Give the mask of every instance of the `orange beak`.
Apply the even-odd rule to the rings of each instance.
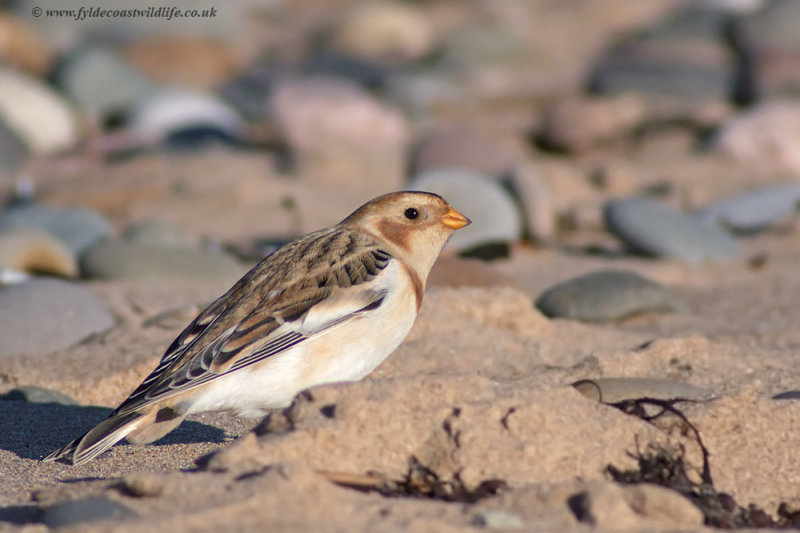
[[[444,225],[456,230],[468,225],[472,222],[469,219],[451,207],[447,213],[442,217],[442,222]]]

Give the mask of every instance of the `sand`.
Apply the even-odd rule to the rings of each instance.
[[[111,308],[119,324],[108,333],[57,353],[2,359],[0,393],[18,385],[38,385],[71,394],[80,406],[0,401],[0,522],[4,531],[25,527],[56,502],[101,495],[134,510],[137,517],[80,524],[80,531],[222,530],[373,530],[444,531],[486,527],[496,519],[536,531],[628,528],[644,530],[681,527],[700,529],[695,506],[673,491],[633,495],[610,480],[605,467],[636,468],[632,455],[652,445],[683,445],[695,479],[702,465],[699,447],[680,423],[652,424],[582,396],[569,385],[578,379],[606,377],[659,377],[713,389],[716,401],[676,404],[699,432],[709,452],[714,487],[731,494],[741,505],[756,504],[774,516],[781,501],[797,505],[800,476],[793,453],[799,447],[800,402],[771,400],[772,395],[798,387],[796,363],[800,247],[795,227],[745,240],[746,253],[742,259],[698,265],[609,254],[579,254],[563,249],[517,245],[509,259],[469,267],[446,256],[437,268],[415,328],[396,352],[362,383],[324,386],[299,399],[290,416],[278,413],[256,433],[250,432],[256,422],[218,413],[194,417],[154,446],[119,445],[84,467],[40,462],[40,458],[102,419],[155,365],[161,352],[200,306],[225,290],[228,282],[83,282]],[[631,269],[677,292],[689,309],[681,314],[649,314],[611,323],[588,323],[546,318],[532,304],[538,294],[553,284],[596,268]],[[223,231],[256,238],[271,222],[269,214],[256,225],[234,211],[229,219],[216,220]],[[332,201],[340,214],[349,212],[361,191],[351,190]],[[184,227],[192,227],[207,199],[200,194],[194,211],[178,209]],[[362,489],[382,486],[385,494],[340,486],[329,481],[353,478]],[[148,208],[181,206],[189,201],[169,195]],[[299,191],[304,210],[320,197]],[[445,286],[450,272],[460,272],[459,287]],[[567,502],[579,501],[591,511],[583,515]],[[747,259],[757,254],[766,259],[757,269]],[[114,219],[121,226],[128,222],[124,213]]]

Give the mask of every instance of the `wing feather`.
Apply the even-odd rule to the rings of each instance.
[[[288,244],[260,262],[228,291],[197,316],[178,336],[167,350],[156,368],[114,413],[125,413],[204,384],[231,372],[237,371],[285,351],[313,336],[339,325],[364,312],[381,306],[387,291],[378,287],[376,279],[392,260],[391,254],[369,235],[334,227],[311,234]]]

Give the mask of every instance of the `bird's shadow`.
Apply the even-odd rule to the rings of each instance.
[[[112,410],[108,408],[50,403],[33,403],[21,401],[0,401],[0,448],[26,459],[40,459],[84,433],[108,416]],[[184,421],[181,425],[169,434],[155,442],[154,445],[201,443],[223,443],[226,439],[226,432],[218,427],[194,421]]]

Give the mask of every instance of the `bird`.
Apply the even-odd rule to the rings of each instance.
[[[199,313],[168,347],[157,366],[109,416],[86,433],[45,457],[45,461],[62,460],[76,465],[85,464],[124,439],[133,444],[149,444],[175,429],[190,414],[212,411],[228,411],[242,417],[259,418],[274,409],[290,406],[297,393],[320,384],[360,381],[385,360],[407,336],[420,309],[429,272],[453,232],[472,222],[437,194],[417,191],[388,192],[367,202],[337,224],[293,240],[263,259],[221,296]]]

